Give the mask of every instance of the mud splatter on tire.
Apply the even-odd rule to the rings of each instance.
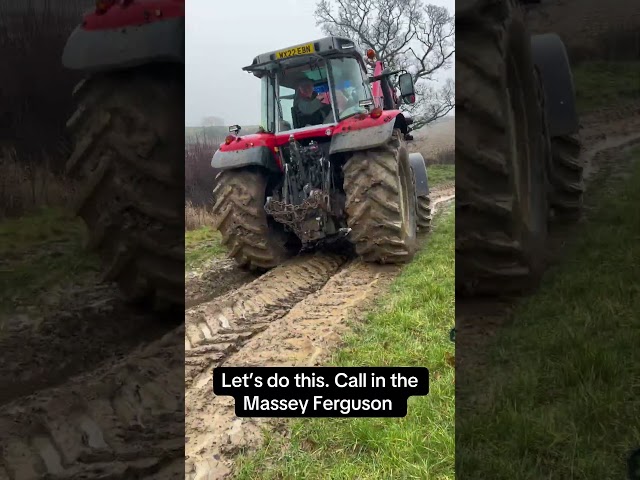
[[[347,223],[351,231],[349,237],[355,245],[356,251],[365,261],[385,263],[403,263],[411,260],[417,249],[416,224],[415,188],[411,175],[411,170],[405,145],[400,132],[396,129],[390,142],[382,148],[355,153],[344,166],[344,189],[346,196]]]
[[[137,302],[158,299],[158,307],[167,303],[182,304],[184,297],[184,243],[182,232],[184,204],[182,178],[184,169],[182,139],[175,135],[176,119],[182,118],[184,79],[177,69],[160,70],[138,69],[95,76],[80,84],[75,93],[79,106],[67,124],[74,138],[74,149],[67,163],[67,171],[76,177],[81,185],[76,200],[76,211],[88,227],[90,248],[99,254],[104,264],[104,280],[116,282],[129,300]]]
[[[262,172],[250,170],[228,170],[220,173],[217,178],[213,194],[215,201],[212,212],[216,219],[214,227],[220,231],[223,245],[227,247],[230,256],[242,267],[252,270],[266,270],[277,266],[294,253],[292,249],[287,248],[289,237],[279,226],[271,223],[266,214],[264,207],[266,198],[267,178]]]

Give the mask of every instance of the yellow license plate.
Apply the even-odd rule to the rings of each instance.
[[[294,56],[310,54],[315,52],[315,48],[313,43],[308,44],[290,48],[282,51],[278,51],[276,54],[276,59],[284,59],[289,58]]]

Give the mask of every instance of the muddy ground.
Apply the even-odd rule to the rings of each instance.
[[[218,260],[198,272],[188,273],[186,324],[178,326],[123,306],[113,289],[106,287],[73,290],[49,306],[46,314],[31,318],[28,310],[7,318],[0,334],[0,479],[58,478],[185,478],[185,448],[187,479],[227,478],[237,453],[260,445],[262,427],[279,428],[278,422],[258,419],[239,419],[233,415],[232,398],[212,396],[211,371],[217,365],[320,365],[339,344],[350,319],[355,319],[398,272],[398,267],[368,265],[336,255],[318,253],[299,257],[259,277],[241,273],[227,260]],[[640,102],[593,113],[584,119],[582,136],[586,144],[585,161],[588,165],[588,187],[601,180],[603,170],[623,175],[627,165],[625,150],[640,142]],[[491,315],[484,319],[482,305],[469,304],[458,307],[458,351],[462,354],[491,334]],[[452,200],[453,186],[434,193],[438,203]],[[186,440],[183,436],[182,401],[187,406]],[[475,334],[473,328],[481,322],[486,327]],[[497,325],[505,316],[494,319]]]
[[[281,425],[277,420],[235,417],[233,398],[212,396],[212,369],[221,365],[230,366],[320,366],[338,345],[349,327],[348,322],[356,319],[399,272],[402,267],[373,265],[331,254],[314,254],[297,258],[226,294],[187,310],[186,315],[186,447],[186,479],[226,479],[232,471],[234,457],[241,451],[249,451],[261,445],[263,428],[279,429]],[[454,199],[454,188],[449,186],[432,192],[435,210]]]
[[[351,319],[355,319],[398,272],[398,267],[368,265],[336,255],[318,253],[299,257],[259,277],[238,271],[226,258],[186,275],[188,307],[183,327],[123,306],[113,288],[101,287],[71,290],[49,306],[46,314],[32,318],[27,310],[7,318],[0,334],[0,459],[0,479],[32,479],[48,473],[50,478],[185,478],[185,450],[187,479],[220,479],[229,476],[236,454],[259,446],[263,427],[279,428],[277,421],[235,418],[232,398],[212,396],[211,371],[217,365],[321,365],[338,345]],[[593,113],[584,119],[582,135],[586,145],[588,187],[601,180],[601,171],[625,174],[628,147],[640,143],[640,102]],[[484,309],[482,305],[470,303],[458,306],[458,353],[471,352],[492,334],[492,320],[497,326],[506,316],[493,317],[495,303]],[[438,203],[452,200],[454,193],[453,185],[433,193]],[[182,401],[187,406],[186,440],[183,436]]]
[[[46,309],[26,308],[1,320],[0,337],[0,480],[103,478],[185,478],[183,401],[187,410],[187,478],[224,478],[231,468],[234,455],[243,448],[259,445],[261,423],[236,419],[228,399],[212,396],[211,369],[218,365],[317,365],[339,342],[348,318],[353,318],[398,271],[397,267],[371,266],[333,254],[317,253],[296,258],[259,277],[240,271],[227,258],[214,261],[187,275],[185,326],[123,304],[115,288],[97,283],[86,287],[65,288],[64,294],[51,296]],[[433,191],[435,209],[453,199],[453,186]]]
[[[625,0],[544,0],[539,4],[532,5],[528,8],[527,23],[533,33],[539,33],[558,32],[569,49],[575,52],[581,51],[599,54],[606,52],[606,37],[612,34],[627,31],[639,32],[640,26],[640,5],[636,2]],[[625,45],[618,43],[618,48],[633,49],[633,45]]]

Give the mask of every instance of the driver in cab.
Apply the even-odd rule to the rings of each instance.
[[[325,103],[318,98],[318,94],[314,90],[314,85],[312,81],[305,77],[298,82],[296,90],[296,96],[294,100],[294,109],[296,109],[298,128],[308,126],[323,124],[331,114],[332,111],[330,103]]]

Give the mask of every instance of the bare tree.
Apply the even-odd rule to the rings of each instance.
[[[317,4],[315,13],[318,26],[328,35],[350,38],[361,50],[372,48],[389,69],[405,69],[412,74],[416,88],[416,104],[403,106],[413,117],[412,130],[416,130],[450,112],[455,106],[455,86],[453,78],[448,79],[437,90],[433,85],[435,72],[450,68],[455,49],[455,21],[446,8],[425,3],[421,0],[320,0]]]

